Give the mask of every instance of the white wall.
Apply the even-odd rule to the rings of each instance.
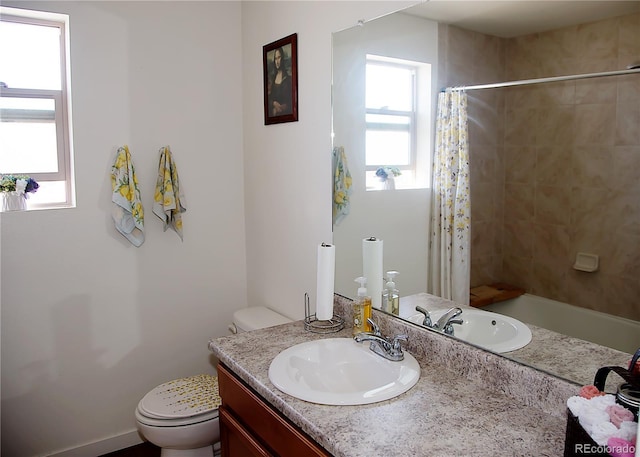
[[[2,214],[2,456],[42,455],[136,429],[133,412],[141,396],[160,382],[187,375],[214,371],[207,345],[209,337],[226,335],[234,310],[246,306],[246,254],[245,250],[242,143],[241,5],[234,2],[51,2],[37,3],[17,2],[16,6],[70,14],[72,80],[77,193],[77,209]],[[128,142],[139,179],[145,211],[146,242],[136,249],[114,229],[110,216],[110,169],[117,146]],[[160,146],[171,145],[189,207],[184,215],[184,243],[172,231],[163,232],[161,222],[151,211]]]
[[[131,432],[135,427],[133,412],[139,399],[152,387],[174,377],[213,371],[207,339],[225,334],[234,310],[248,305],[267,305],[295,319],[303,316],[302,297],[307,290],[315,297],[316,244],[331,240],[330,133],[331,32],[416,2],[6,2],[2,4],[71,14],[73,103],[78,205],[75,209],[4,214],[1,227],[2,257],[2,455],[6,457],[50,454]],[[299,122],[268,126],[263,125],[262,72],[262,46],[297,31],[299,56]],[[131,147],[146,210],[146,242],[136,249],[114,230],[110,217],[110,185],[108,174],[116,148],[126,142]],[[150,210],[160,145],[171,144],[189,205],[184,217],[185,242],[163,229]],[[116,442],[105,442],[64,454],[95,456]]]
[[[355,25],[359,19],[368,20],[415,3],[408,2],[249,2],[243,4],[244,112],[244,135],[248,287],[249,304],[266,305],[296,320],[304,316],[303,293],[309,292],[313,306],[316,298],[316,250],[319,243],[332,241],[331,203],[331,59],[332,33]],[[298,33],[299,122],[264,126],[263,121],[262,77],[262,46],[292,33]]]

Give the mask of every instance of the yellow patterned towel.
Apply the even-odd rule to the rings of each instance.
[[[334,173],[333,180],[334,184],[333,189],[333,224],[335,228],[340,222],[349,212],[352,178],[348,168],[346,155],[343,147],[335,147],[333,151],[333,167]]]
[[[138,183],[128,146],[119,147],[116,158],[111,170],[112,196],[113,207],[112,214],[116,229],[131,242],[134,246],[138,247],[142,245],[144,241],[144,213],[139,190]]]
[[[166,231],[169,225],[174,229],[181,239],[183,239],[182,224],[182,218],[181,213],[185,212],[186,208],[184,196],[180,189],[178,174],[176,166],[173,160],[169,146],[160,149],[160,157],[158,175],[154,197],[153,213],[157,215],[164,223],[163,229]]]

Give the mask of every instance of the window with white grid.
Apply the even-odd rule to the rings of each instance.
[[[368,55],[366,65],[366,135],[365,142],[366,186],[368,190],[387,188],[382,183],[387,179],[394,179],[394,189],[425,187],[423,176],[427,173],[423,166],[425,154],[429,155],[430,148],[427,142],[423,141],[419,129],[427,131],[430,120],[430,109],[419,102],[425,98],[429,99],[431,82],[430,65],[414,62]]]
[[[68,51],[67,21],[68,17],[64,15],[11,8],[0,7],[0,71],[0,175],[27,175],[39,183],[38,191],[29,195],[29,209],[68,207],[73,205],[72,140],[70,110],[70,91],[67,61]]]

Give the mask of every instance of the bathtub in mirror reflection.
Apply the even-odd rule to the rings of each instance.
[[[603,313],[529,294],[524,294],[519,297],[487,305],[484,309],[513,317],[529,324],[548,329],[552,331],[588,341],[629,353],[634,353],[640,345],[640,322],[605,313]]]
[[[633,329],[640,316],[640,128],[622,119],[639,119],[640,75],[468,92],[472,211],[471,286],[501,282],[515,283],[535,295],[549,297],[556,303],[571,303],[584,316],[604,318],[578,337],[596,341],[609,332],[603,322],[611,320],[629,321]],[[581,19],[586,25],[566,24],[524,36],[503,36],[460,27],[401,12],[334,34],[334,145],[345,146],[353,179],[350,213],[333,229],[336,248],[336,293],[354,297],[353,279],[361,274],[361,240],[371,235],[384,239],[384,269],[401,272],[396,281],[401,298],[426,291],[429,214],[429,188],[366,192],[364,178],[364,120],[357,117],[364,112],[361,75],[359,51],[390,56],[394,45],[401,49],[400,58],[419,61],[426,52],[438,56],[432,63],[432,100],[441,87],[620,69],[639,51],[628,47],[629,42],[640,42],[640,2],[626,2],[624,12],[608,8],[606,16]],[[598,273],[587,273],[571,269],[578,251],[597,252],[601,261]],[[578,320],[557,317],[567,327],[558,331],[570,335]],[[613,59],[599,58],[592,53],[604,43]],[[640,332],[628,333],[631,347],[640,347]],[[428,2],[418,8],[436,7],[446,2]],[[563,36],[564,47],[552,46]],[[538,2],[538,10],[550,6]],[[546,310],[541,315],[554,321]]]

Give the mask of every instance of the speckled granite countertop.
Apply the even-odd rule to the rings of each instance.
[[[532,340],[526,347],[501,355],[520,362],[576,383],[583,385],[592,384],[595,374],[600,367],[612,365],[626,367],[633,356],[627,353],[590,342],[551,331],[534,325],[526,324],[532,331]],[[456,306],[463,308],[469,308],[439,297],[424,293],[401,297],[401,304],[400,317],[405,318],[416,313],[415,306],[420,305],[428,311],[446,309]],[[617,385],[621,382],[620,378],[612,376],[606,390],[615,392]]]
[[[374,315],[384,334],[406,333],[410,336],[406,348],[419,362],[422,369],[420,381],[408,392],[388,401],[362,406],[331,406],[308,403],[280,392],[269,382],[268,369],[274,357],[284,349],[308,340],[331,337],[351,337],[349,329],[330,335],[318,335],[305,331],[302,321],[212,340],[209,346],[217,358],[334,456],[481,456],[562,456],[566,423],[566,399],[577,392],[579,386],[491,353],[417,327],[374,310]],[[348,305],[338,297],[335,311],[348,318]]]

